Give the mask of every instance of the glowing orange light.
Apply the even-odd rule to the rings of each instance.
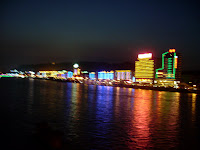
[[[174,68],[177,68],[178,60],[178,56],[175,56],[175,61]]]
[[[171,53],[175,52],[175,49],[169,49],[169,53]]]

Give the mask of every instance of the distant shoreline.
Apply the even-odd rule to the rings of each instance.
[[[200,94],[200,90],[193,90],[183,89],[179,89],[167,87],[166,88],[164,87],[159,87],[143,86],[133,85],[117,84],[112,85],[100,84],[95,84],[83,82],[81,82],[77,80],[66,80],[56,79],[52,79],[36,78],[24,78],[23,79],[42,80],[46,80],[60,82],[68,82],[82,84],[92,85],[107,86],[128,88],[139,89],[151,90],[158,91],[164,91],[173,92],[188,93],[193,93]],[[15,78],[18,79],[22,79],[22,78]],[[4,79],[2,78],[0,78],[0,79]]]

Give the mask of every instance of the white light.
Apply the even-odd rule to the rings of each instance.
[[[76,62],[73,66],[74,68],[78,68],[79,66]]]
[[[139,54],[138,57],[140,59],[147,58],[151,59],[152,57],[152,53],[147,53],[143,54]]]

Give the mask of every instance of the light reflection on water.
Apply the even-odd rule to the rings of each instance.
[[[184,93],[136,89],[105,86],[85,85],[74,83],[67,83],[39,80],[27,80],[14,79],[10,80],[0,81],[5,88],[2,94],[7,96],[8,100],[3,103],[8,110],[13,120],[17,120],[15,125],[16,131],[25,130],[21,138],[25,140],[27,135],[30,135],[34,129],[35,123],[45,120],[51,124],[54,128],[59,129],[64,132],[65,140],[75,146],[87,149],[173,149],[185,149],[194,146],[198,146],[197,141],[198,134],[200,100],[199,95],[192,93]]]
[[[192,93],[192,122],[195,122],[195,116],[196,106],[196,102],[197,94],[196,93]]]

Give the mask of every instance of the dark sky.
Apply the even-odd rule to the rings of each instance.
[[[113,1],[109,0],[65,0],[61,1],[57,0],[35,0],[31,1],[27,0],[22,1],[10,0],[0,1],[0,9],[1,13],[0,18],[0,50],[1,48],[0,61],[0,65],[27,64],[33,64],[54,62],[85,61],[104,61],[111,62],[130,61],[136,58],[138,53],[149,52],[153,52],[154,56],[161,57],[161,54],[170,48],[174,48],[183,55],[183,68],[186,70],[196,70],[200,69],[199,57],[200,53],[199,45],[200,41],[200,17],[199,4],[195,1],[180,1],[170,0],[164,1],[142,0],[117,0]]]

